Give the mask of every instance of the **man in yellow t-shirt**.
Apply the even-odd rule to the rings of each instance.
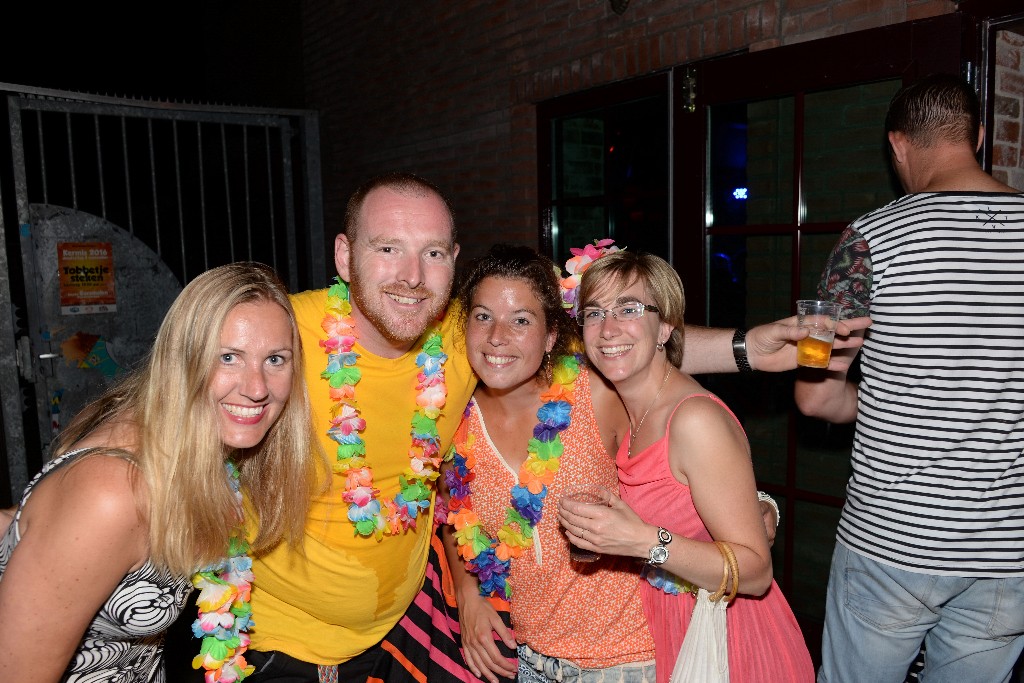
[[[447,308],[458,250],[453,214],[447,201],[435,186],[412,174],[393,173],[373,178],[358,188],[347,203],[344,232],[335,238],[335,264],[340,278],[348,284],[360,380],[354,385],[367,461],[380,504],[393,500],[400,489],[399,476],[410,466],[411,422],[417,408],[418,357],[438,318],[446,392],[445,408],[436,421],[440,453],[445,453],[476,383],[465,354],[459,312]],[[254,559],[252,601],[254,625],[246,658],[257,667],[254,682],[300,683],[323,680],[364,681],[384,652],[380,641],[400,620],[421,588],[428,558],[433,508],[433,483],[414,527],[383,537],[360,535],[348,517],[350,504],[341,497],[346,489],[346,474],[332,473],[328,491],[314,500],[301,552],[285,545]],[[740,368],[779,371],[795,368],[795,342],[807,333],[788,320],[757,327],[748,332],[688,326],[683,370],[690,373],[735,372]],[[328,289],[295,294],[292,299],[300,328],[314,427],[330,461],[334,462],[338,444],[328,436],[335,400],[331,398],[328,382],[321,377],[328,361],[329,335],[321,325],[328,313]],[[867,317],[844,321],[837,332],[836,348],[860,343],[860,336],[847,341],[845,335],[868,324]]]
[[[354,348],[361,377],[354,385],[354,397],[365,426],[361,433],[378,500],[383,506],[400,492],[399,477],[410,467],[411,421],[417,410],[417,357],[436,320],[445,313],[440,325],[446,404],[436,424],[442,454],[447,449],[476,382],[461,346],[453,348],[460,322],[447,307],[458,247],[452,213],[441,193],[425,180],[406,174],[390,174],[371,180],[356,191],[347,207],[345,232],[335,239],[335,264],[340,277],[350,285],[351,314],[357,337]],[[302,554],[284,544],[266,556],[254,558],[253,629],[248,658],[258,669],[254,680],[317,681],[317,665],[338,666],[337,680],[364,680],[380,653],[379,643],[403,615],[421,587],[428,557],[433,502],[418,514],[414,528],[381,537],[360,535],[348,517],[350,504],[342,499],[347,477],[335,471],[328,491],[313,502]],[[321,377],[329,358],[321,342],[329,338],[321,325],[327,313],[327,289],[293,295],[306,362],[306,376],[314,417],[314,427],[332,463],[339,445],[328,436],[334,403],[328,382]]]

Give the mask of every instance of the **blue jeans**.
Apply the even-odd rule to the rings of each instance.
[[[822,665],[818,673],[818,683],[901,683],[923,642],[925,649],[925,665],[919,680],[923,683],[1007,682],[1024,644],[1024,577],[993,579],[955,577],[909,572],[868,559],[837,542],[831,566],[822,649]]]
[[[655,665],[653,660],[631,663],[605,668],[588,669],[582,668],[567,660],[548,656],[535,652],[525,644],[518,647],[519,661],[518,683],[547,683],[554,681],[565,683],[655,683]]]

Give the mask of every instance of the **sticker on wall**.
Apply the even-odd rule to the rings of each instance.
[[[98,370],[107,380],[114,380],[126,372],[109,353],[106,340],[101,336],[85,333],[79,331],[61,343],[61,354],[68,364],[76,364],[78,368]]]
[[[108,242],[59,242],[57,246],[61,315],[70,315],[116,312],[116,299],[112,243]]]
[[[51,420],[51,433],[55,438],[61,430],[61,422],[60,405],[63,394],[63,389],[56,389],[51,396],[50,406]]]

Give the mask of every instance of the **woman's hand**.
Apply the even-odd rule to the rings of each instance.
[[[604,504],[584,503],[561,497],[558,504],[558,518],[570,542],[580,548],[603,554],[647,558],[650,547],[656,543],[657,535],[656,528],[646,523],[624,502],[608,490],[604,490]]]
[[[442,560],[447,562],[456,594],[462,638],[463,654],[467,665],[477,677],[484,678],[491,683],[498,683],[499,678],[514,678],[517,672],[517,662],[502,655],[495,642],[495,634],[514,652],[517,646],[514,634],[507,628],[499,615],[488,599],[480,595],[478,578],[467,570],[458,550],[451,525],[441,526],[441,538],[445,553]]]
[[[487,598],[472,594],[460,593],[458,600],[459,617],[464,657],[471,671],[478,677],[484,678],[491,683],[498,683],[499,678],[515,678],[517,671],[517,663],[501,654],[495,642],[495,634],[515,652],[516,646],[515,639]]]

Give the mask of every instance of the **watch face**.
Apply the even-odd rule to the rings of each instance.
[[[650,564],[662,564],[668,559],[669,553],[668,549],[663,546],[659,545],[652,548],[650,552]]]

